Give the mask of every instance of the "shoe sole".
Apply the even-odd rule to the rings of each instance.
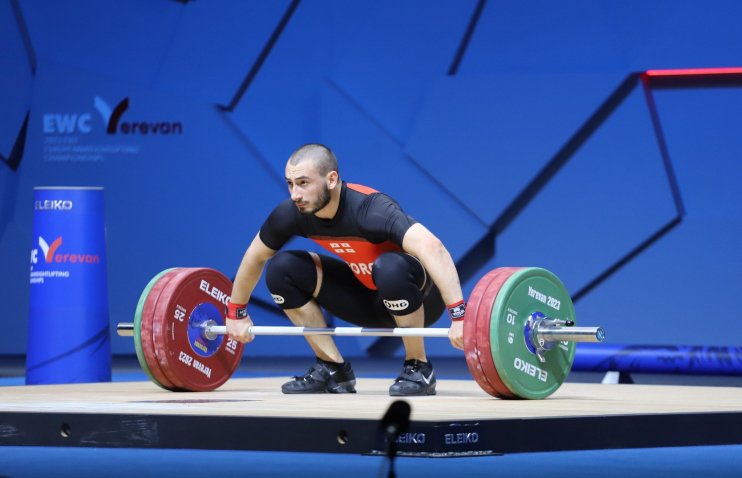
[[[433,396],[437,394],[435,391],[431,391],[433,392],[413,393],[394,393],[390,392],[388,396],[397,397],[402,397],[423,396]]]
[[[437,394],[435,387],[431,389],[425,389],[418,392],[412,393],[399,391],[397,392],[390,390],[389,393],[390,396],[398,397],[403,396],[431,396]]]
[[[315,394],[330,393],[334,394],[351,393],[356,393],[355,388],[351,389],[341,388],[323,388],[325,389],[305,390],[287,390],[281,389],[282,393],[287,394]]]
[[[283,395],[284,394],[320,394],[327,393],[327,391],[323,389],[321,390],[294,390],[296,391],[291,390],[287,391],[288,390],[282,390]]]

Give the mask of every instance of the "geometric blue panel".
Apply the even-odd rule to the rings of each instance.
[[[0,88],[0,102],[2,113],[0,117],[0,158],[8,159],[18,136],[29,108],[32,83],[32,66],[15,16],[10,2],[0,2],[0,57]]]
[[[615,2],[609,6],[588,0],[566,2],[539,1],[535,2],[491,2],[486,6],[461,66],[460,74],[474,74],[540,70],[552,72],[625,71],[640,44],[634,41],[640,35],[646,42],[647,32],[659,19],[666,20],[667,13],[660,2]]]
[[[742,124],[740,113],[742,109],[742,81],[733,88],[716,88],[669,90],[655,90],[653,93],[665,135],[676,170],[689,216],[711,219],[742,219],[742,161],[739,156],[742,149]]]
[[[534,2],[487,2],[462,62],[459,75],[542,71],[555,72],[620,72],[639,71],[649,68],[720,66],[732,65],[738,61],[739,19],[742,14],[742,3],[734,1],[696,2],[692,1],[660,0],[649,1],[636,0],[605,3],[591,0],[575,0],[559,2],[541,0]]]
[[[577,304],[584,317],[603,314],[614,343],[643,344],[737,346],[742,342],[742,322],[730,318],[738,308],[739,289],[742,282],[742,250],[739,239],[742,235],[742,165],[739,154],[742,149],[742,117],[738,114],[742,107],[742,87],[653,91],[670,155],[672,159],[686,211],[682,224],[670,234]],[[640,330],[630,328],[616,312],[605,304],[617,297],[625,297],[628,303],[642,304],[635,314],[643,325]]]
[[[504,74],[495,76],[457,77],[443,78],[432,87],[416,120],[415,129],[407,145],[407,151],[414,159],[487,224],[492,224],[580,126],[626,75],[543,74]]]
[[[448,70],[464,35],[476,3],[472,0],[449,2],[378,0],[334,3],[332,14],[337,21],[333,24],[333,57],[332,80],[350,95],[397,140],[403,141],[408,137],[412,121],[431,81]]]
[[[168,91],[198,97],[207,101],[227,106],[262,50],[287,7],[288,0],[264,2],[193,2],[182,8],[183,12],[169,50],[164,59],[157,78],[157,85]]]
[[[327,25],[327,19],[332,17],[328,2],[309,3],[301,3],[285,26],[256,75],[230,115],[236,125],[283,179],[285,161],[295,149],[308,142],[317,142],[320,135],[320,93],[323,81],[332,64],[332,30]],[[277,28],[274,21],[270,28]]]
[[[121,2],[113,0],[88,0],[73,2],[40,1],[36,2],[20,2],[34,48],[39,59],[74,66],[122,80],[134,81],[142,85],[151,86],[156,79],[163,60],[166,56],[185,9],[189,7],[174,1]]]

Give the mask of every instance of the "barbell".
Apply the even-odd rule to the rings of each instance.
[[[470,373],[483,390],[498,398],[540,399],[548,397],[564,382],[572,366],[576,342],[603,342],[605,335],[602,327],[576,327],[573,305],[567,290],[557,276],[544,268],[495,268],[480,279],[469,297],[464,325],[464,353]],[[153,277],[144,289],[137,304],[133,323],[118,323],[116,332],[121,336],[133,336],[138,361],[151,380],[162,388],[175,391],[211,391],[224,384],[235,371],[242,357],[244,345],[226,335],[225,316],[232,283],[223,273],[210,268],[174,268],[162,271]],[[344,327],[328,328],[252,325],[249,330],[252,335],[326,335],[343,336],[448,337],[448,328],[390,328]]]

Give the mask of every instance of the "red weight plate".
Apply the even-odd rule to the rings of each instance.
[[[184,269],[175,275],[160,295],[157,305],[154,332],[156,354],[162,369],[169,379],[180,388],[192,391],[208,391],[216,389],[229,379],[239,364],[242,355],[243,345],[225,335],[220,335],[212,340],[205,339],[198,324],[206,320],[213,320],[218,325],[224,325],[227,303],[232,287],[231,281],[223,274],[213,269],[200,268],[198,269]]]
[[[516,272],[522,268],[510,267],[497,269],[498,273],[490,283],[484,293],[477,318],[477,334],[478,354],[483,373],[491,385],[496,391],[496,397],[504,399],[512,399],[517,397],[507,386],[501,379],[492,359],[491,334],[492,311],[496,298],[504,283]]]
[[[491,291],[493,287],[498,291],[505,279],[502,279],[503,276],[508,276],[518,269],[510,268],[499,268],[492,271],[489,275],[489,279],[480,292],[481,294],[478,306],[475,312],[473,329],[475,346],[473,350],[476,354],[476,361],[482,380],[488,384],[486,391],[492,395],[499,398],[512,398],[513,396],[497,374],[493,375],[491,369],[485,365],[485,351],[491,350],[490,343],[490,338],[488,334],[489,328],[489,318],[493,306],[493,302],[491,298]],[[491,356],[488,351],[486,358]]]
[[[163,371],[157,358],[156,352],[155,341],[153,330],[155,325],[155,312],[159,297],[163,290],[170,281],[181,269],[173,269],[162,276],[155,284],[152,288],[147,297],[142,310],[141,325],[141,334],[140,338],[142,347],[142,351],[150,371],[155,379],[165,388],[171,390],[177,390],[178,387],[169,379]]]
[[[155,358],[162,373],[166,376],[168,381],[174,384],[174,388],[179,391],[189,391],[182,381],[178,379],[177,374],[173,379],[172,375],[167,368],[170,362],[161,358],[166,347],[165,330],[167,321],[162,311],[163,303],[167,303],[172,296],[172,287],[168,287],[176,277],[186,274],[194,270],[193,268],[180,268],[171,275],[161,289],[159,295],[163,297],[163,301],[157,300],[150,316],[153,330],[153,347],[155,354]]]
[[[497,269],[500,273],[491,281],[486,290],[482,299],[482,306],[480,306],[477,317],[477,343],[480,363],[484,374],[487,379],[496,391],[499,398],[519,398],[504,384],[497,371],[492,358],[492,350],[490,344],[490,325],[492,320],[491,316],[495,301],[504,283],[516,272],[522,268],[516,267],[505,268]]]
[[[497,396],[497,392],[490,384],[486,378],[480,363],[477,345],[478,338],[477,327],[477,319],[483,296],[489,284],[498,274],[499,268],[489,272],[478,281],[471,293],[467,302],[467,312],[464,321],[464,351],[467,365],[472,376],[482,389],[491,395]]]

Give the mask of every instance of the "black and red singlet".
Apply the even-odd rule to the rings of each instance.
[[[321,219],[312,214],[307,215],[301,214],[290,198],[284,201],[275,208],[264,223],[260,230],[260,237],[264,244],[273,250],[279,250],[292,236],[299,236],[311,239],[346,262],[358,280],[369,289],[376,290],[371,274],[371,266],[376,258],[385,252],[402,251],[402,243],[405,233],[416,221],[405,213],[392,198],[369,187],[342,182],[339,205],[336,215],[331,219]]]

